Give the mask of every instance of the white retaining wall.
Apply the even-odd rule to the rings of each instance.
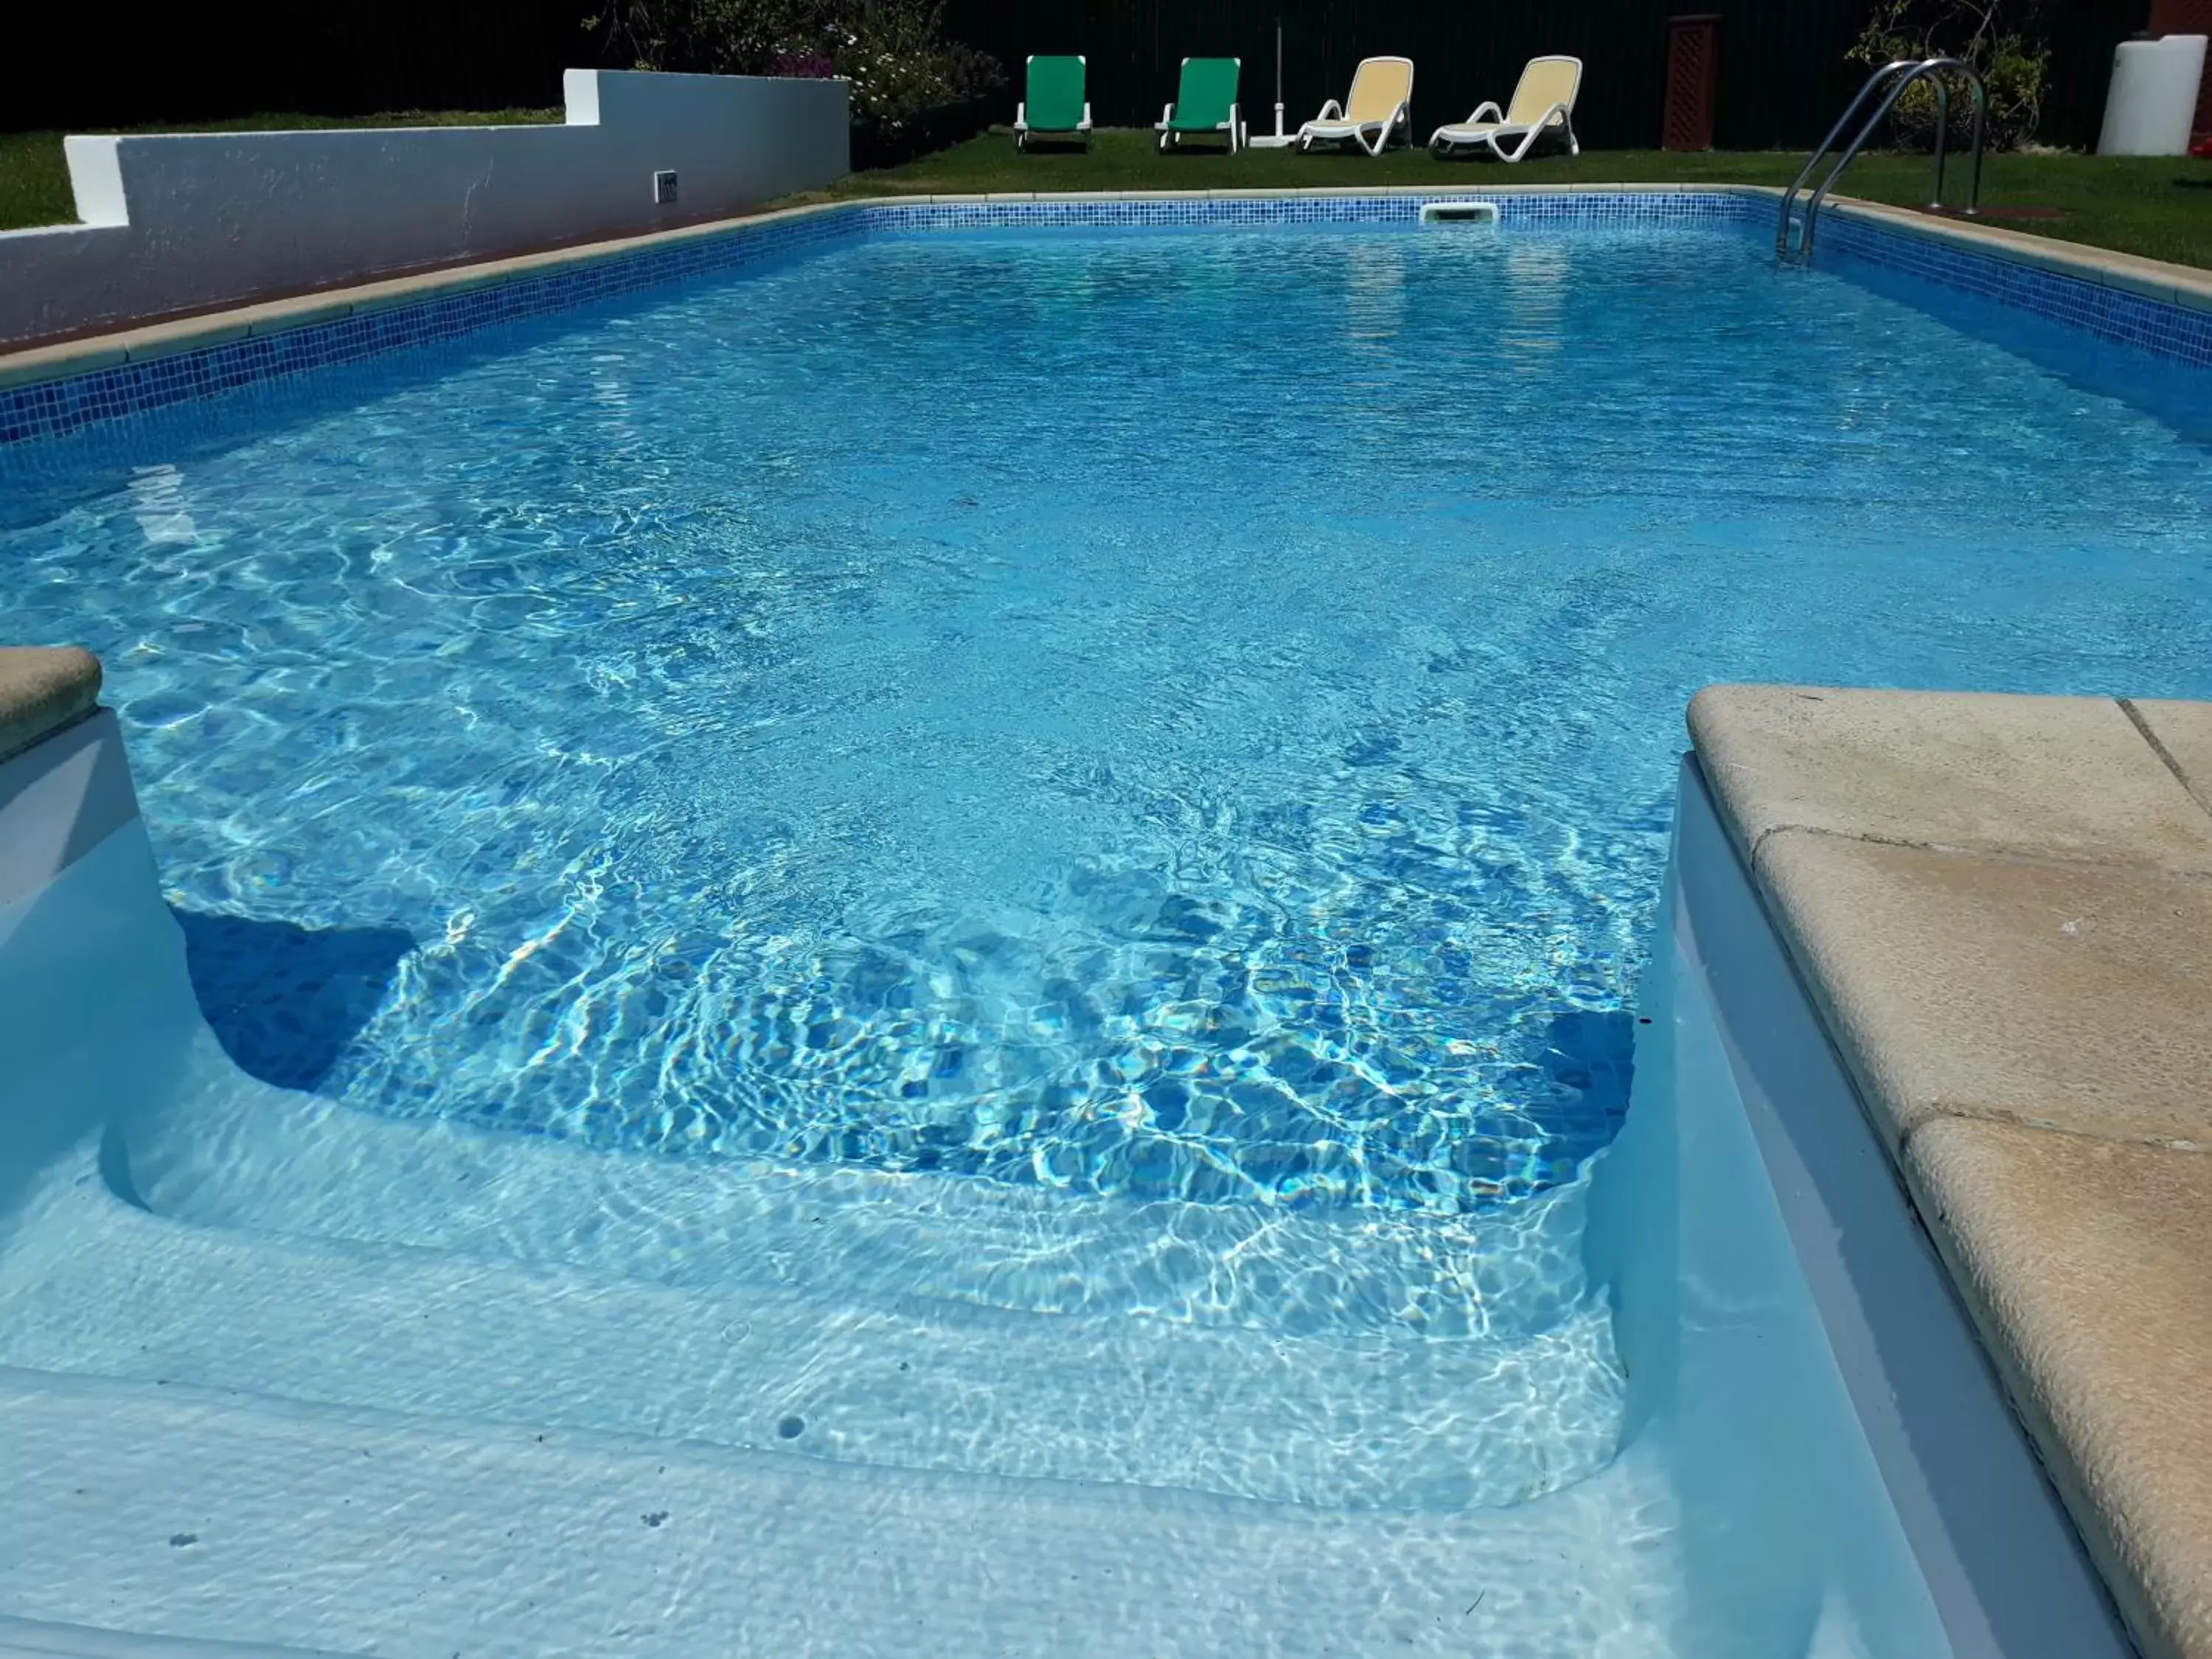
[[[68,137],[64,143],[82,225],[0,233],[0,347],[473,258],[495,257],[737,211],[777,196],[823,185],[849,170],[847,85],[841,81],[666,75],[573,70],[565,75],[566,125]],[[664,169],[678,173],[678,201],[656,204],[652,174]]]

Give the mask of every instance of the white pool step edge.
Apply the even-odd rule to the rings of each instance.
[[[64,1624],[0,1616],[0,1659],[354,1659],[330,1650],[159,1636],[73,1624]]]
[[[403,1244],[706,1287],[770,1274],[791,1287],[832,1284],[844,1297],[923,1296],[1031,1312],[1151,1312],[1184,1321],[1297,1333],[1353,1327],[1406,1336],[1535,1334],[1576,1316],[1587,1303],[1578,1251],[1580,1195],[1569,1190],[1474,1214],[1294,1209],[1103,1196],[941,1174],[632,1153],[436,1119],[395,1120],[252,1080],[231,1064],[187,1006],[190,1053],[170,1103],[129,1125],[123,1136],[135,1195],[156,1212],[240,1230]]]
[[[0,1253],[0,1364],[542,1427],[567,1426],[793,1452],[877,1466],[1126,1483],[1325,1507],[1445,1508],[1522,1502],[1589,1474],[1613,1455],[1624,1404],[1607,1310],[1598,1304],[1534,1337],[1395,1340],[1373,1331],[1295,1336],[1131,1314],[1115,1317],[1026,1314],[921,1298],[868,1305],[771,1284],[685,1287],[396,1247],[247,1234],[179,1223],[121,1202],[88,1156],[28,1203],[15,1241]],[[1587,1424],[1586,1433],[1562,1435],[1560,1418]]]
[[[552,1653],[1205,1655],[1495,1651],[1557,1658],[1656,1659],[1669,1609],[1668,1498],[1657,1472],[1627,1463],[1536,1504],[1441,1518],[1324,1513],[1109,1486],[865,1470],[793,1456],[271,1401],[174,1385],[162,1388],[0,1369],[0,1410],[21,1449],[0,1501],[0,1602],[25,1618],[340,1650],[532,1659]]]

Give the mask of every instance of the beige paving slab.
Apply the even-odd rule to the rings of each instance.
[[[0,760],[13,756],[87,714],[96,706],[101,681],[100,664],[91,652],[77,647],[0,647]]]
[[[1993,1117],[2129,1139],[2212,1147],[2212,884],[2136,868],[2035,863],[1860,841],[1821,833],[1787,830],[1768,838],[1762,858],[1761,884],[1876,1121],[1893,1146],[1928,1120],[1954,1113]]]
[[[1701,690],[1690,704],[1689,725],[1706,776],[1742,842],[1758,860],[1765,839],[1788,826],[1877,839],[2060,860],[2115,862],[2151,869],[2212,875],[2212,817],[2190,795],[2116,702],[2108,699],[1837,690],[1814,687],[1722,685]]]
[[[2212,702],[2136,699],[2128,704],[2151,740],[2191,793],[2212,813]]]
[[[2146,1659],[2206,1659],[2212,1655],[2212,1157],[1968,1120],[1947,1119],[1927,1125],[1909,1141],[1904,1163],[1923,1212],[2006,1377],[2008,1388]]]
[[[125,347],[109,338],[33,348],[0,355],[0,391],[15,386],[90,372],[123,363],[130,355]]]

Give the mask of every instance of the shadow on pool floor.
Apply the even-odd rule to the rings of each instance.
[[[185,934],[189,970],[202,1012],[233,1062],[256,1079],[280,1087],[312,1091],[329,1075],[345,1048],[368,1021],[387,993],[400,960],[415,946],[410,935],[393,927],[313,929],[283,921],[175,908],[173,913]]]

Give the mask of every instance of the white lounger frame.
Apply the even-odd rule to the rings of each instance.
[[[1534,123],[1506,123],[1504,112],[1493,100],[1480,104],[1464,122],[1438,127],[1430,139],[1430,149],[1438,155],[1449,154],[1460,146],[1470,148],[1486,145],[1496,158],[1508,163],[1520,161],[1546,131],[1558,130],[1566,139],[1569,155],[1579,155],[1579,145],[1571,125],[1572,98],[1552,105]],[[1577,96],[1579,93],[1583,65],[1580,59],[1566,55],[1553,55],[1530,59],[1530,65],[1539,63],[1569,63],[1575,66]],[[1509,152],[1500,141],[1516,141]]]
[[[1302,125],[1296,137],[1301,153],[1306,153],[1315,142],[1353,142],[1371,156],[1378,155],[1395,135],[1402,132],[1410,143],[1410,94],[1414,67],[1410,58],[1387,56],[1362,60],[1361,69],[1369,62],[1404,64],[1407,72],[1407,94],[1385,122],[1353,123],[1346,118],[1345,106],[1333,99],[1325,103],[1316,118]],[[1366,136],[1370,130],[1374,132],[1373,143]]]
[[[1241,115],[1241,99],[1231,104],[1229,121],[1202,131],[1226,132],[1229,141],[1228,154],[1234,155],[1244,148],[1245,122]],[[1163,116],[1154,129],[1158,135],[1158,149],[1164,154],[1172,146],[1178,147],[1182,134],[1169,130],[1176,106],[1171,100],[1164,106]],[[1188,63],[1192,59],[1188,55],[1180,61],[1179,67]],[[1237,63],[1241,77],[1241,58],[1231,60]]]
[[[1017,149],[1024,149],[1031,134],[1026,120],[1026,99],[1018,101],[1017,114],[1012,126]],[[1086,95],[1080,123],[1073,131],[1082,137],[1087,144],[1093,125],[1091,103]],[[1060,136],[1070,130],[1056,128],[1047,130],[1038,136]],[[1085,66],[1087,94],[1087,55],[1072,54]],[[1028,65],[1038,54],[1030,54],[1024,61],[1025,76]]]

